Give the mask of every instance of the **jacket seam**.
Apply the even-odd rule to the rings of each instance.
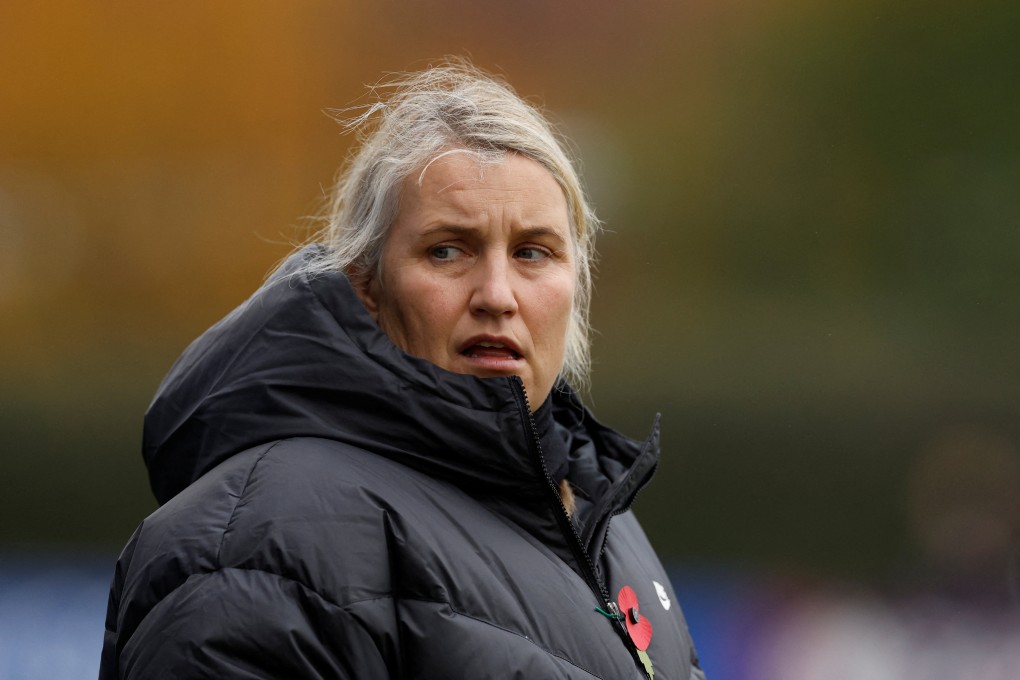
[[[229,532],[236,516],[238,507],[246,492],[249,484],[253,476],[258,465],[274,448],[285,440],[277,440],[268,446],[253,462],[250,468],[243,484],[237,494],[236,499],[226,523],[224,527],[216,553],[215,562],[218,566],[218,569],[224,569],[221,560],[222,552]]]
[[[559,659],[568,664],[600,680],[603,680],[601,676],[593,672],[558,653],[541,645],[536,641],[529,637],[519,632],[506,628],[491,621],[477,617],[467,613],[458,610],[452,603],[418,598],[401,598],[405,599],[440,604],[444,604],[449,607],[454,614],[467,618],[492,627],[509,634],[515,635],[520,638],[549,655]]]
[[[328,597],[318,589],[300,580],[288,576],[263,569],[240,567],[222,567],[214,571],[198,573],[194,576],[209,576],[218,572],[236,571],[257,573],[292,583],[313,593],[329,604],[339,609],[346,609],[377,600],[400,600],[447,606],[456,616],[461,616],[494,628],[508,634],[513,635],[527,642],[545,653],[558,659],[600,680],[604,680],[601,676],[558,653],[540,644],[535,640],[517,631],[507,628],[496,623],[470,614],[460,610],[449,601],[417,597],[400,596],[392,592],[385,594],[353,600],[344,604],[339,603]]]
[[[286,575],[260,568],[240,567],[233,566],[229,567],[220,566],[214,569],[193,572],[178,584],[164,594],[146,610],[136,623],[127,639],[122,640],[125,644],[160,604],[172,597],[192,579],[202,579],[228,572],[241,572],[257,574],[295,584],[299,587],[314,594],[330,605],[339,609],[345,609],[354,605],[375,600],[395,598],[392,593],[353,601],[346,604],[341,604],[328,597],[318,589],[302,581]],[[118,648],[118,658],[120,653]]]
[[[358,599],[342,604],[327,596],[318,589],[302,581],[286,575],[258,568],[238,567],[221,567],[216,569],[193,573],[178,586],[164,595],[160,602],[170,597],[192,578],[203,578],[210,577],[218,573],[231,572],[243,572],[259,574],[272,578],[292,583],[314,594],[327,603],[342,611],[366,603],[381,600],[401,600],[446,606],[455,614],[518,637],[545,653],[560,660],[598,680],[604,680],[603,677],[566,657],[540,644],[535,640],[517,631],[512,630],[491,621],[463,612],[448,601],[417,597],[399,596],[391,592],[386,594]],[[149,608],[144,615],[137,623],[135,630],[148,618],[156,607]]]
[[[377,600],[389,599],[424,603],[429,604],[443,605],[449,608],[455,615],[470,619],[485,625],[492,627],[505,633],[513,635],[527,642],[545,653],[558,659],[598,679],[603,680],[601,676],[558,653],[540,644],[535,640],[519,632],[500,625],[492,621],[475,616],[460,610],[450,601],[416,597],[399,596],[394,593],[356,600],[345,605],[333,604],[341,609]],[[321,596],[317,590],[311,589]],[[324,597],[322,598],[331,601]]]
[[[220,572],[234,571],[261,574],[270,577],[293,583],[314,594],[327,603],[339,609],[343,609],[360,604],[377,600],[394,599],[395,595],[391,593],[358,599],[345,603],[340,603],[329,597],[317,588],[303,581],[287,575],[259,568],[231,566],[233,567],[222,567],[214,571],[200,573],[195,575],[205,576]]]

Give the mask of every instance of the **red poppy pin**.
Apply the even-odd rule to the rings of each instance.
[[[638,599],[634,590],[629,586],[624,586],[619,592],[617,600],[621,613],[625,618],[625,623],[629,634],[636,648],[642,651],[647,650],[653,633],[652,624],[648,619],[640,614]]]

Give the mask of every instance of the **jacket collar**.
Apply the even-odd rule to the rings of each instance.
[[[519,406],[519,384],[513,378],[484,379],[453,373],[404,353],[388,339],[362,305],[346,276],[338,272],[307,274],[306,264],[321,254],[321,247],[313,246],[293,255],[253,296],[189,345],[164,379],[145,417],[143,453],[156,499],[164,503],[211,468],[237,452],[278,439],[307,436],[338,440],[469,488],[507,492],[542,488],[548,485],[534,454],[534,420]],[[553,393],[552,416],[557,424],[571,433],[570,477],[584,479],[585,493],[600,497],[632,468],[653,470],[658,448],[651,452],[596,422],[568,386]]]

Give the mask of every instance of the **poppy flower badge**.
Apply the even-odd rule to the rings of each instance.
[[[651,660],[646,651],[650,643],[653,633],[652,623],[640,613],[640,608],[636,592],[629,586],[624,586],[619,592],[617,599],[618,605],[629,635],[638,652],[638,656],[650,678],[654,676]]]
[[[624,586],[619,592],[617,600],[620,611],[624,618],[629,635],[635,646],[639,650],[647,650],[653,633],[652,623],[640,613],[639,603],[635,591],[629,586]]]

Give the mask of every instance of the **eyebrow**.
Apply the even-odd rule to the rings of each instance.
[[[466,226],[444,224],[426,229],[419,235],[425,237],[439,233],[447,233],[459,236],[468,236],[476,234],[482,231],[478,228]],[[558,231],[550,227],[542,226],[534,226],[515,232],[515,236],[526,238],[551,237],[559,241],[565,241]]]

